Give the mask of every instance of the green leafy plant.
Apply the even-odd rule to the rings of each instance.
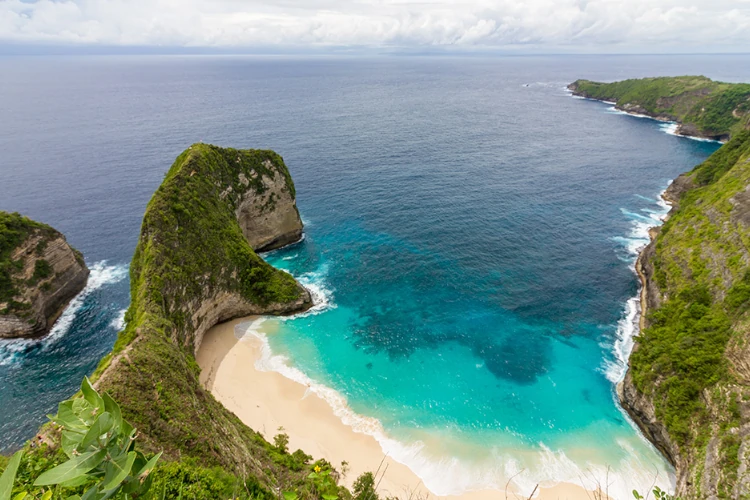
[[[673,496],[662,490],[658,486],[653,488],[653,493],[655,500],[681,500],[677,497]],[[644,500],[644,498],[637,490],[633,490],[633,495],[636,500]]]
[[[67,500],[105,500],[121,493],[127,498],[139,498],[147,492],[151,483],[149,475],[159,459],[160,453],[148,460],[141,452],[135,450],[136,430],[122,416],[118,404],[107,394],[100,395],[91,385],[88,378],[84,378],[81,387],[82,397],[75,397],[59,404],[57,415],[48,417],[61,433],[60,447],[68,459],[43,473],[33,483],[33,487],[80,488],[86,490],[80,495],[67,496]],[[0,480],[0,500],[10,500],[16,473],[24,451],[18,451],[10,461]],[[20,491],[12,500],[34,499],[34,494],[28,491]],[[52,495],[52,488],[42,492],[41,500],[48,500]]]
[[[334,478],[331,476],[332,470],[331,466],[323,460],[320,460],[314,465],[313,470],[307,477],[313,481],[315,489],[323,500],[337,500],[339,496],[338,493],[338,486]]]
[[[21,460],[23,452],[19,451],[12,457],[3,473],[0,477],[0,500],[9,500],[11,497],[15,476]]]
[[[354,496],[355,500],[378,500],[379,497],[376,491],[375,477],[372,472],[365,472],[358,477],[354,483],[353,488]]]

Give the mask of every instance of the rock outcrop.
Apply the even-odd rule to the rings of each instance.
[[[0,212],[0,273],[0,338],[33,337],[46,334],[67,305],[86,285],[89,272],[80,253],[69,245],[62,234],[48,226],[37,223],[19,215]]]
[[[299,241],[302,236],[303,226],[295,201],[293,190],[287,188],[287,180],[281,173],[273,169],[270,161],[266,160],[265,164],[272,176],[263,175],[260,179],[264,186],[262,193],[249,192],[242,196],[236,211],[236,215],[244,236],[255,251],[267,251],[279,248],[290,244]],[[242,175],[239,182],[245,186],[249,185],[249,180]]]

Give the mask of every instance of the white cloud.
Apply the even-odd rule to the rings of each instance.
[[[385,48],[424,48],[445,46],[468,49],[525,47],[582,50],[621,50],[642,47],[657,51],[663,48],[708,51],[712,49],[750,50],[750,0],[350,0],[0,0],[0,40],[22,43],[85,43],[90,44],[233,47],[314,47],[347,46]]]

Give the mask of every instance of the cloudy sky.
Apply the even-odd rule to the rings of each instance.
[[[242,49],[321,50],[346,48],[367,50],[544,51],[584,52],[750,52],[750,0],[274,0],[0,0],[0,43],[16,45],[74,45],[238,48]]]

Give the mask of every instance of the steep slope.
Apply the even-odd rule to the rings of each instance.
[[[623,405],[648,436],[677,467],[677,495],[683,498],[744,498],[750,495],[750,473],[747,469],[750,448],[750,266],[750,131],[740,131],[704,163],[675,180],[665,195],[674,205],[668,220],[641,255],[637,265],[643,284],[646,315],[630,361],[630,369],[620,389]]]
[[[111,394],[122,405],[123,415],[139,429],[139,441],[147,451],[163,451],[167,461],[195,457],[203,466],[219,466],[241,478],[251,478],[266,491],[299,480],[299,468],[296,472],[274,458],[273,447],[215,400],[199,383],[199,369],[194,358],[205,331],[220,321],[251,314],[288,314],[311,307],[311,295],[288,274],[269,266],[252,248],[268,248],[298,238],[302,227],[295,203],[295,187],[281,157],[272,151],[227,149],[196,143],[178,157],[148,205],[131,267],[131,304],[126,315],[127,324],[110,355],[103,359],[95,374],[97,387]]]
[[[46,334],[69,302],[85,287],[89,273],[81,254],[67,243],[63,235],[49,226],[31,220],[16,213],[0,212],[0,338],[31,337]]]
[[[727,141],[732,136],[750,125],[750,84],[737,84],[716,82],[702,76],[681,76],[637,79],[633,79],[610,83],[603,83],[586,80],[578,80],[567,87],[576,95],[599,100],[614,102],[617,109],[627,112],[646,115],[657,119],[679,123],[677,134]]]

